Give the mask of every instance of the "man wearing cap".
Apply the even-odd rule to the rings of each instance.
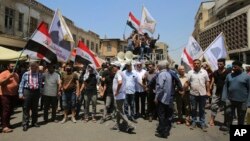
[[[119,129],[120,130],[124,130],[127,132],[132,132],[134,129],[135,128],[131,126],[130,123],[127,118],[123,111],[123,107],[126,93],[125,89],[126,85],[126,82],[125,77],[121,70],[120,69],[121,66],[119,62],[116,62],[112,63],[112,70],[115,75],[113,81],[113,92],[115,101],[116,111],[116,116],[117,122],[115,126],[111,129],[115,130]],[[120,122],[121,117],[123,120],[123,122],[125,126],[125,129]]]
[[[95,122],[96,122],[96,117],[95,119],[96,113],[97,95],[97,86],[99,78],[99,75],[96,73],[95,68],[93,64],[89,64],[87,67],[86,72],[83,79],[84,79],[84,81],[80,89],[80,91],[85,90],[84,93],[85,109],[84,122],[88,122],[89,118],[89,113],[90,101],[92,101],[92,121]]]
[[[234,61],[232,64],[232,73],[228,74],[226,78],[224,88],[223,87],[222,99],[226,104],[226,114],[224,115],[230,115],[229,118],[229,120],[227,124],[228,128],[232,124],[234,112],[236,108],[238,119],[238,125],[244,125],[244,120],[247,108],[249,108],[250,106],[250,78],[246,73],[242,71],[242,63],[239,61]]]

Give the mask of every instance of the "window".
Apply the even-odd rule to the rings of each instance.
[[[123,51],[123,47],[124,46],[120,45],[118,51],[118,52]]]
[[[84,44],[85,43],[85,39],[83,38],[81,38],[81,40]]]
[[[73,34],[72,35],[75,45],[76,48],[77,46],[77,40],[76,42],[77,38],[76,40],[76,36],[77,35]]]
[[[94,48],[94,44],[95,43],[91,42],[91,50],[94,51],[95,49]]]
[[[111,52],[112,48],[112,47],[108,42],[107,48],[107,52]]]
[[[37,27],[38,21],[36,18],[30,17],[30,23],[29,34],[32,35],[34,31],[35,31]]]
[[[89,40],[87,40],[87,46],[89,49]]]
[[[15,16],[14,18],[15,14],[15,11],[13,9],[6,7],[5,10],[5,28],[8,29],[14,29],[14,22]]]
[[[49,30],[49,24],[45,22],[44,23],[45,25],[48,30]]]
[[[18,22],[18,31],[22,32],[23,30],[23,22],[24,14],[23,13],[19,13]]]
[[[100,52],[99,51],[98,44],[96,44],[96,53]]]

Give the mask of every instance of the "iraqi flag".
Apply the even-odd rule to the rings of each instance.
[[[140,26],[140,21],[131,13],[133,12],[129,12],[129,17],[127,21],[127,25],[131,27],[133,29],[138,31]]]
[[[34,59],[42,59],[50,63],[56,61],[56,55],[52,49],[51,46],[52,46],[52,42],[49,34],[48,31],[46,24],[43,22],[42,21],[35,32],[34,32],[32,36],[28,41],[25,47],[24,52],[26,54],[31,58]]]
[[[78,48],[76,49],[76,53],[75,62],[79,62],[78,63],[80,62],[85,64],[86,63],[92,63],[95,67],[96,68],[100,68],[101,65],[98,60],[94,53],[93,54],[91,50],[89,50],[89,48],[81,41],[79,41],[78,44]]]
[[[186,49],[185,47],[181,56],[181,65],[184,66],[185,70],[185,72],[187,72],[193,68],[193,61],[192,57],[188,54]]]

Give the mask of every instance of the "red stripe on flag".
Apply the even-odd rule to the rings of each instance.
[[[76,48],[74,48],[71,53],[71,56],[75,57],[76,55]]]
[[[185,47],[184,49],[184,53],[186,56],[191,67],[193,67],[193,60],[189,54],[187,52]]]
[[[99,68],[100,66],[100,65],[97,60],[95,56],[83,42],[79,41],[78,43],[78,47],[84,51],[88,54],[89,54],[91,58],[92,58],[94,62],[96,67]]]
[[[48,37],[50,38],[50,35],[47,28],[47,25],[42,21],[38,27],[38,29],[36,30],[38,30]]]
[[[37,57],[41,59],[45,58],[44,57],[44,55],[38,52],[37,53]]]
[[[139,26],[140,25],[140,21],[131,13],[133,12],[129,12],[129,16],[133,22],[137,24]]]

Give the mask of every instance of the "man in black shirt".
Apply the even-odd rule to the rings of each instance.
[[[104,89],[103,90],[103,94],[101,95],[104,99],[105,105],[104,110],[103,117],[100,122],[100,124],[104,123],[105,121],[109,119],[110,116],[108,115],[112,112],[112,108],[114,108],[114,99],[112,87],[113,85],[113,79],[115,74],[109,69],[104,71],[102,76],[103,80],[103,85]]]
[[[229,71],[225,69],[225,59],[223,58],[219,59],[218,60],[218,70],[215,71],[213,75],[214,75],[214,87],[216,87],[216,92],[212,95],[211,112],[211,116],[210,123],[209,121],[210,126],[214,126],[214,122],[218,109],[222,109],[222,108],[224,105],[223,101],[221,99],[223,88],[226,77],[230,72]],[[225,123],[225,120],[224,121]]]
[[[95,72],[93,64],[89,64],[86,70],[84,77],[84,81],[81,87],[80,92],[83,90],[84,90],[84,99],[85,103],[84,122],[88,122],[89,118],[89,113],[90,99],[92,102],[92,121],[95,122],[96,122],[96,118],[95,117],[96,113],[97,95],[97,90],[98,78],[96,73]]]

